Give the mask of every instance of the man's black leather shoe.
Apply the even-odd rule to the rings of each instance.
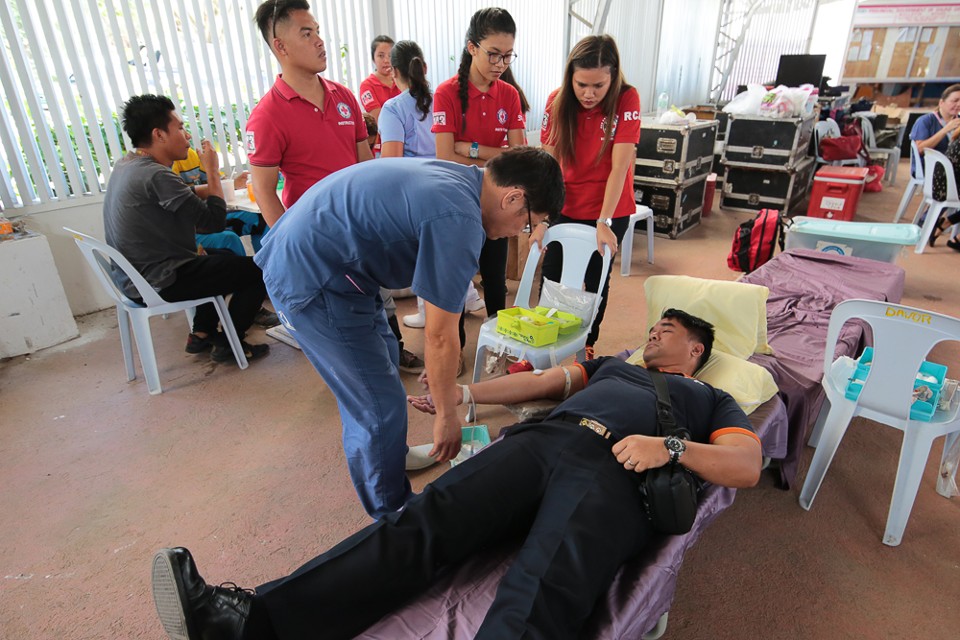
[[[186,548],[161,549],[154,556],[152,570],[152,588],[157,612],[164,629],[171,640],[241,640],[244,626],[249,614],[254,591],[242,589],[231,583],[225,583],[219,586],[208,585],[199,574],[190,552]]]

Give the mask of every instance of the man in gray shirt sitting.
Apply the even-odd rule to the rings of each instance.
[[[219,172],[219,158],[208,141],[202,141],[200,157],[208,172],[208,196],[204,201],[171,170],[172,164],[187,157],[191,138],[170,99],[164,96],[143,95],[133,97],[123,105],[123,128],[136,148],[116,163],[110,178],[104,204],[104,221],[107,243],[121,252],[166,301],[179,301],[218,295],[231,295],[229,311],[248,360],[264,356],[270,348],[265,344],[248,345],[243,339],[266,295],[262,273],[251,257],[232,255],[199,255],[195,239],[196,226],[223,226],[226,209]],[[218,332],[218,314],[211,303],[198,307],[186,346],[187,353],[201,353],[211,348],[211,359],[217,362],[234,360],[233,353],[223,334]],[[140,298],[131,283],[125,282],[124,289],[129,297]]]

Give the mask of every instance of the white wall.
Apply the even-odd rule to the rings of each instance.
[[[30,207],[31,215],[24,218],[27,227],[46,236],[73,315],[82,315],[114,306],[106,294],[83,258],[72,237],[62,229],[66,226],[102,239],[104,235],[102,213],[103,195],[97,195],[80,197],[73,202]]]

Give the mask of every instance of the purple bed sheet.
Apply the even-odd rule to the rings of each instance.
[[[665,536],[647,548],[644,553],[621,568],[606,596],[597,606],[581,637],[601,640],[637,640],[654,627],[661,616],[669,610],[676,588],[676,581],[685,552],[695,543],[704,529],[733,501],[737,490],[710,484],[704,489],[694,526],[690,532],[681,536]],[[508,568],[516,550],[514,545],[479,555],[450,573],[408,604],[382,619],[357,637],[366,640],[467,640],[473,638],[493,600],[499,581]],[[750,420],[763,444],[764,456],[781,459],[786,452],[787,413],[782,401],[776,396],[751,413]]]
[[[903,294],[905,271],[894,264],[859,258],[799,249],[782,253],[755,271],[743,277],[742,282],[766,286],[770,291],[767,303],[768,341],[774,352],[773,356],[756,354],[749,359],[770,371],[779,389],[779,394],[786,408],[789,424],[786,456],[781,461],[781,482],[786,489],[794,483],[806,431],[819,413],[824,397],[821,381],[823,369],[823,356],[830,316],[835,306],[845,300],[855,298],[899,302]],[[851,322],[842,329],[834,357],[856,355],[863,343],[863,326]]]

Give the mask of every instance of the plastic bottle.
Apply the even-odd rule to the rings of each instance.
[[[658,97],[656,115],[658,120],[669,108],[669,104],[670,102],[668,94],[665,92],[661,92]]]

